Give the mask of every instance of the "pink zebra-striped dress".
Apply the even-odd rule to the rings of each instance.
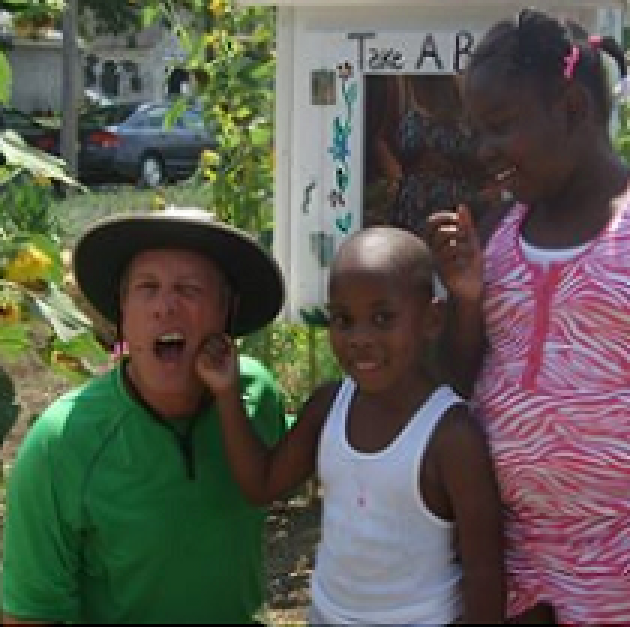
[[[473,398],[474,407],[487,428],[506,511],[506,566],[508,577],[508,615],[513,616],[540,602],[553,603],[560,623],[585,625],[630,624],[630,199],[602,233],[573,259],[542,267],[525,258],[519,239],[520,225],[527,209],[515,205],[490,240],[485,251],[485,314],[490,347]]]

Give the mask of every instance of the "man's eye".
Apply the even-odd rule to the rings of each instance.
[[[147,292],[152,291],[157,289],[158,285],[156,282],[150,281],[144,281],[135,285],[135,289],[140,291]]]
[[[203,289],[198,285],[189,284],[185,285],[182,285],[179,287],[179,291],[183,296],[188,297],[195,297],[201,294]]]

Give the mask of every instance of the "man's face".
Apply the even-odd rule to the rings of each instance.
[[[128,342],[130,357],[129,376],[143,398],[155,408],[167,414],[172,402],[189,398],[193,410],[203,389],[194,369],[196,355],[206,336],[225,331],[229,300],[229,290],[223,274],[204,255],[178,250],[150,250],[137,255],[130,264],[121,292],[122,337]]]

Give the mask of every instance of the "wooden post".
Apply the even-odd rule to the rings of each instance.
[[[78,24],[78,0],[66,0],[63,18],[63,53],[62,108],[62,120],[60,142],[61,157],[65,160],[70,174],[76,176],[78,172],[77,154],[78,150],[78,98],[80,82],[79,73]]]

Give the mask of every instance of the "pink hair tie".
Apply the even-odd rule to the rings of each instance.
[[[575,44],[571,48],[571,52],[564,57],[564,75],[565,79],[571,79],[573,76],[576,67],[580,57],[580,52],[579,48]]]
[[[599,49],[601,46],[603,42],[603,37],[600,35],[590,35],[588,38],[588,42],[591,47],[595,49]]]

